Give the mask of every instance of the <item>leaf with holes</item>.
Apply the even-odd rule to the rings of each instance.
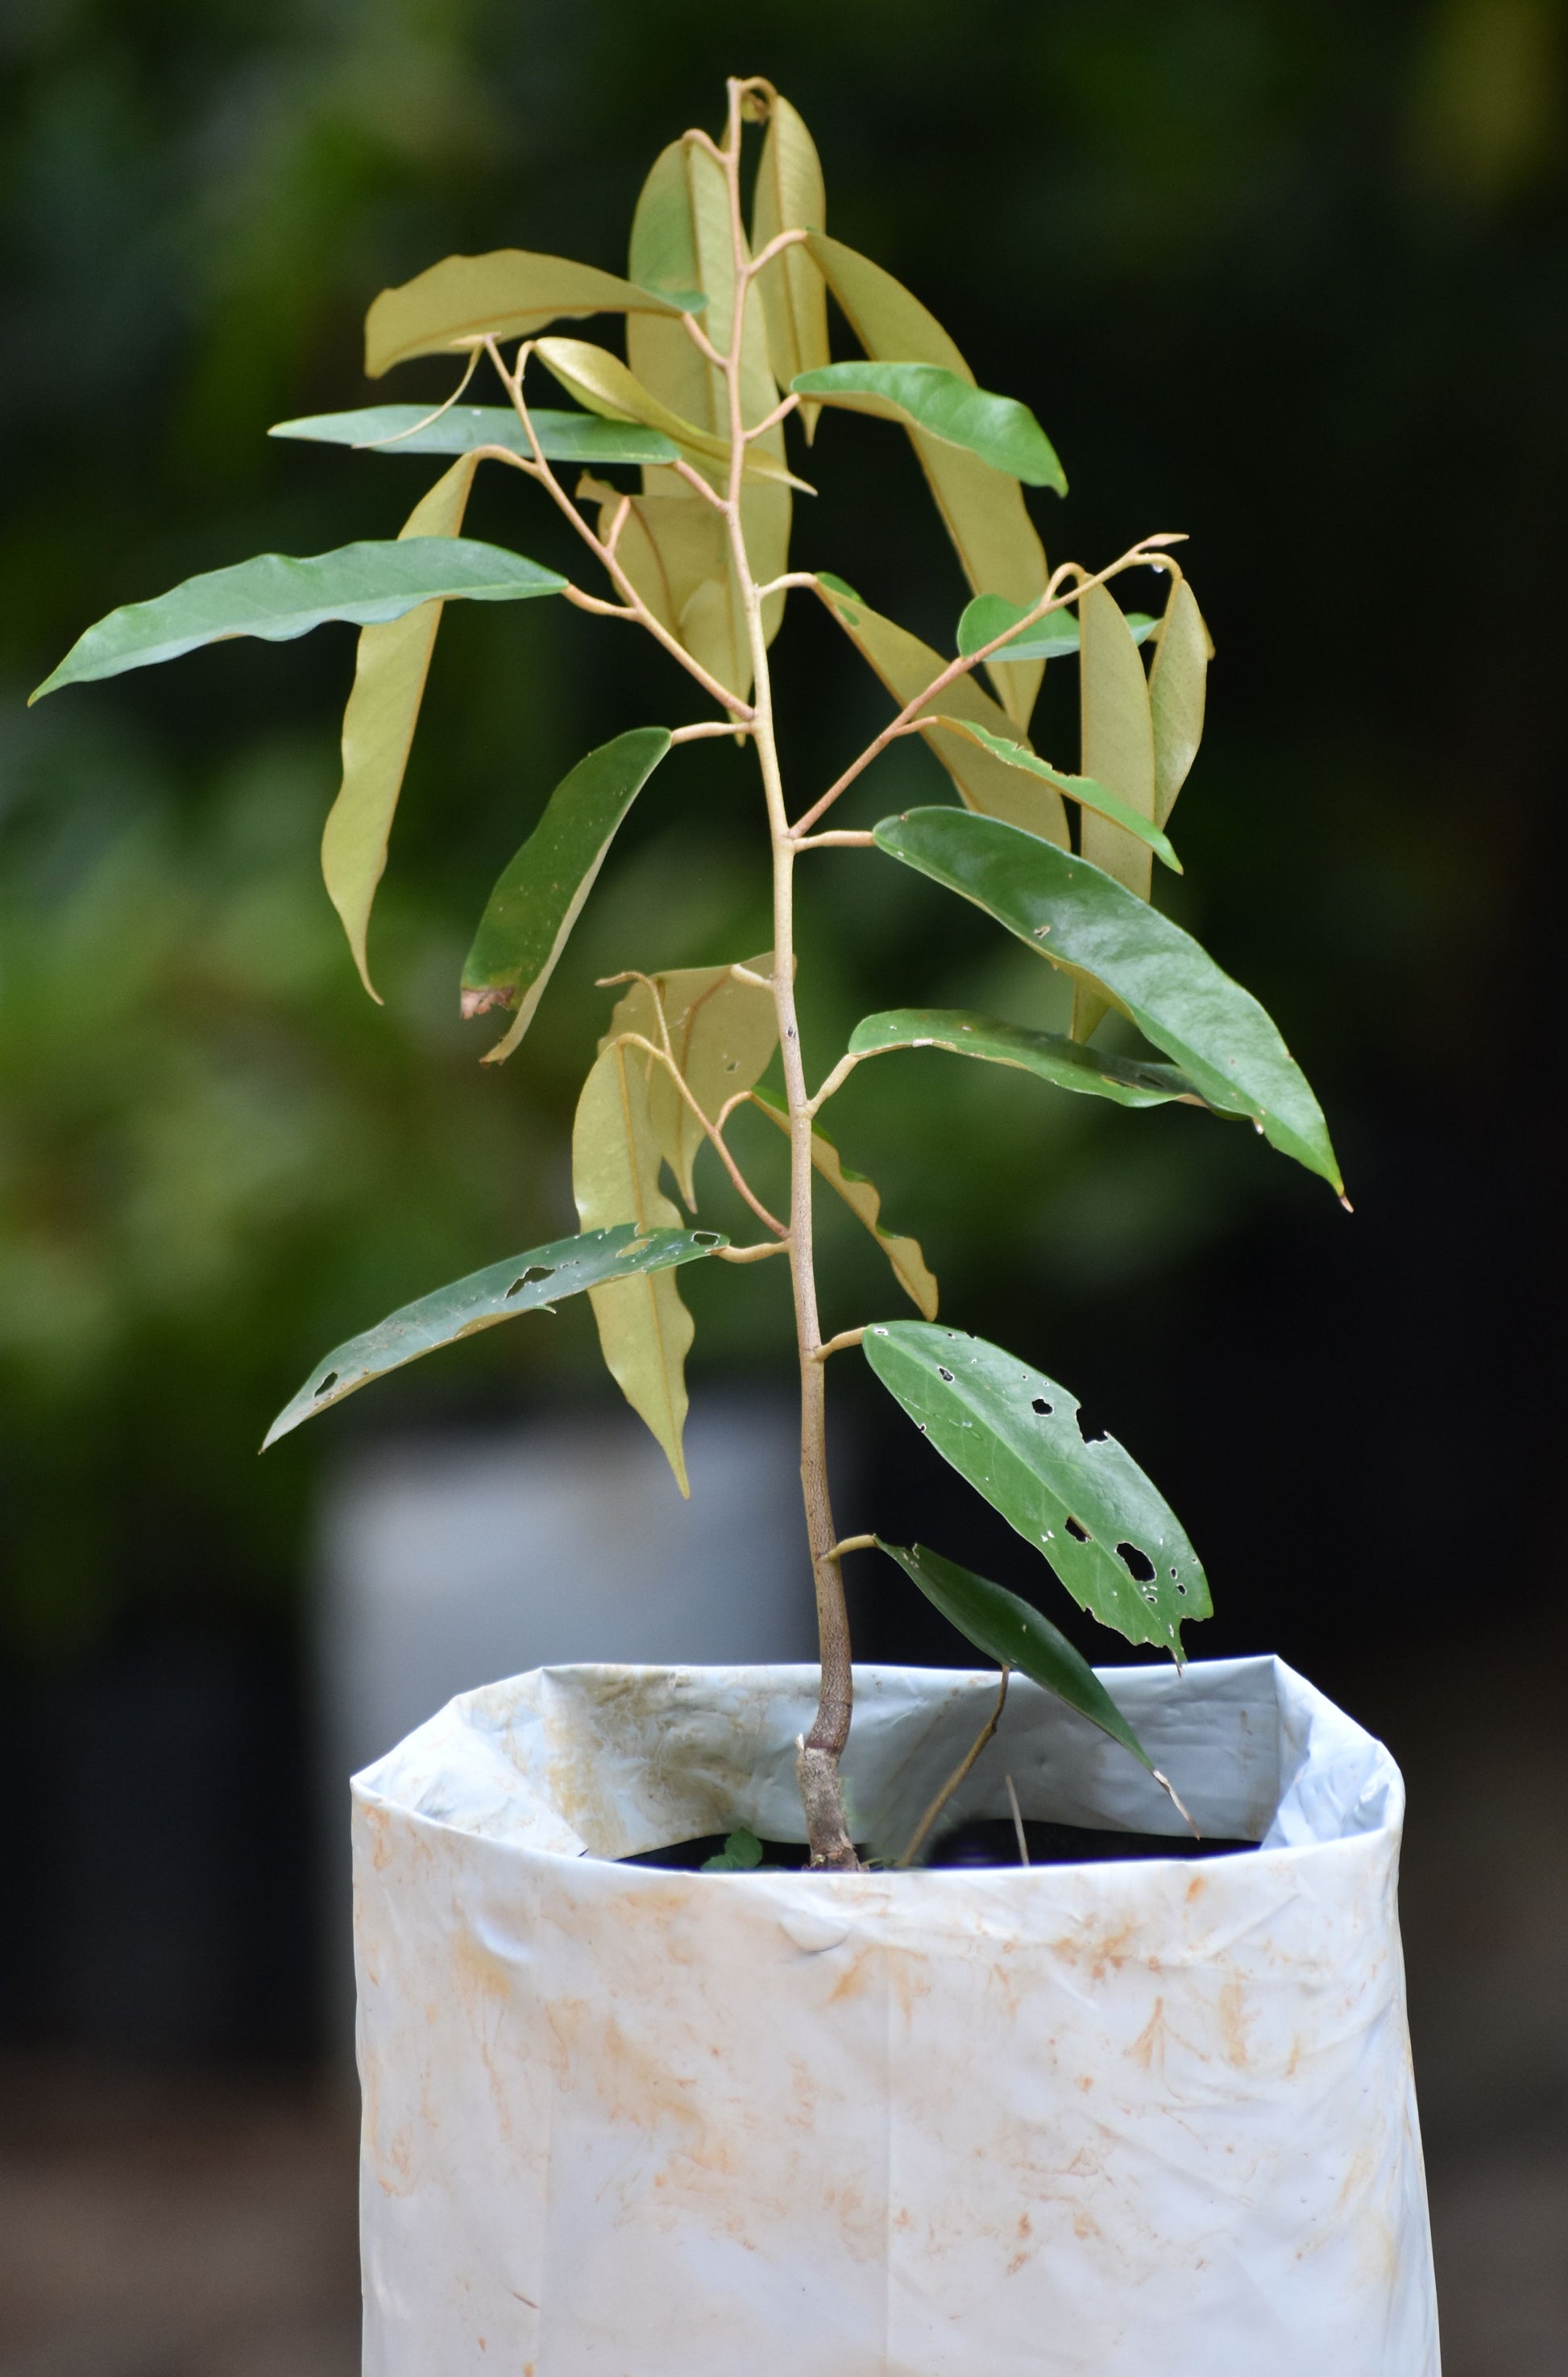
[[[939,1451],[1046,1558],[1076,1603],[1133,1642],[1154,1642],[1181,1660],[1180,1623],[1212,1612],[1203,1568],[1173,1511],[1120,1444],[1109,1437],[1085,1439],[1078,1423],[1078,1403],[1063,1387],[987,1341],[920,1322],[896,1321],[867,1328],[862,1348],[874,1372]]]
[[[1023,660],[1040,660],[1077,654],[1081,646],[1077,613],[1066,607],[1052,612],[1012,637],[998,657]],[[1010,603],[997,594],[977,595],[961,615],[957,631],[957,651],[962,657],[970,657],[1028,615],[1031,605]],[[1160,621],[1147,614],[1127,613],[1126,623],[1135,643],[1143,644],[1160,627]]]
[[[771,982],[772,958],[771,950],[734,965],[675,970],[633,984],[616,1006],[601,1050],[619,1033],[636,1033],[656,1046],[662,1044],[654,992],[662,1008],[675,1063],[708,1120],[714,1123],[727,1102],[750,1091],[769,1063],[778,1042],[777,1013]],[[651,1116],[661,1155],[679,1184],[688,1209],[696,1210],[692,1165],[708,1135],[663,1064],[645,1057]]]
[[[868,362],[829,364],[796,375],[790,385],[802,400],[890,419],[950,447],[965,449],[995,471],[1030,485],[1047,486],[1065,494],[1065,480],[1055,451],[1033,413],[1016,400],[979,389],[968,379],[937,364]]]
[[[800,115],[785,99],[774,97],[753,192],[752,251],[759,254],[776,237],[789,230],[825,231],[826,199],[821,168],[814,144]],[[798,374],[827,364],[830,360],[825,285],[819,267],[799,244],[783,249],[759,274],[758,282],[767,325],[769,357],[775,380],[786,389]],[[811,442],[820,408],[808,400],[798,410],[808,443]]]
[[[939,1308],[939,1287],[916,1240],[887,1232],[880,1224],[880,1196],[872,1182],[844,1165],[835,1147],[820,1132],[813,1129],[811,1144],[813,1166],[873,1236],[885,1255],[900,1286],[928,1320],[934,1320]],[[787,1111],[768,1093],[753,1091],[751,1102],[786,1134],[791,1129]]]
[[[668,729],[655,727],[629,731],[586,756],[554,790],[537,826],[497,880],[461,972],[461,1011],[466,1019],[497,1009],[516,1009],[509,1028],[481,1061],[503,1062],[522,1038],[629,804],[672,746]]]
[[[1141,841],[1177,874],[1183,871],[1173,848],[1162,831],[1105,785],[1087,776],[1065,774],[1022,747],[1013,739],[994,734],[981,725],[943,717],[940,724],[992,752],[1007,765],[1050,785],[1088,813],[1115,824],[1119,829]]]
[[[326,1410],[365,1384],[430,1352],[527,1312],[551,1308],[566,1296],[659,1272],[710,1255],[728,1241],[719,1233],[672,1228],[644,1233],[629,1224],[596,1230],[534,1248],[477,1272],[400,1308],[374,1328],[334,1348],[274,1420],[263,1443],[264,1450],[318,1412]]]
[[[517,554],[474,540],[438,535],[360,543],[305,559],[270,554],[185,581],[163,595],[117,609],[86,631],[61,663],[30,697],[33,701],[72,682],[99,679],[178,657],[204,644],[244,635],[274,641],[292,640],[330,621],[363,625],[394,620],[433,600],[513,601],[559,593],[569,581]]]
[[[267,434],[275,438],[347,446],[393,455],[465,454],[483,447],[497,447],[528,458],[533,451],[518,414],[510,408],[451,405],[431,420],[429,406],[389,405],[295,419],[272,426]],[[531,422],[545,459],[599,466],[620,464],[667,464],[677,459],[679,449],[662,433],[637,425],[604,420],[592,413],[531,408]]]
[[[498,340],[531,336],[557,318],[586,318],[601,312],[671,315],[701,308],[700,295],[659,293],[570,259],[508,248],[477,257],[450,256],[402,285],[381,292],[369,308],[365,324],[365,374],[377,379],[395,364],[425,354],[461,350],[488,336]]]
[[[1054,965],[1096,987],[1187,1073],[1212,1106],[1252,1118],[1271,1143],[1344,1192],[1322,1109],[1265,1010],[1182,929],[1095,866],[1009,825],[951,808],[924,808],[883,820],[873,830],[879,848],[978,905]]]
[[[592,412],[613,421],[640,423],[666,436],[712,479],[721,479],[729,468],[729,439],[704,430],[675,413],[638,382],[626,365],[607,351],[583,341],[554,338],[538,340],[534,351],[563,387]],[[811,494],[816,490],[792,473],[763,443],[747,446],[744,475]]]
[[[871,1015],[856,1025],[849,1041],[849,1053],[860,1057],[926,1047],[1016,1068],[1063,1089],[1099,1096],[1129,1107],[1145,1107],[1175,1101],[1207,1106],[1196,1085],[1176,1067],[1124,1057],[1083,1045],[1064,1035],[1031,1030],[993,1018],[960,1010],[904,1009]]]
[[[903,1548],[877,1538],[879,1546],[966,1639],[986,1654],[1025,1676],[1083,1714],[1127,1750],[1152,1774],[1155,1771],[1136,1735],[1089,1664],[1065,1636],[1028,1602],[923,1546]]]

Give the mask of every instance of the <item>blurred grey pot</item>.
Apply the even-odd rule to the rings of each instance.
[[[583,1666],[538,1671],[464,1695],[355,1781],[354,1810],[364,2145],[362,2209],[368,2377],[447,2377],[483,2369],[558,2377],[1437,2377],[1436,2316],[1394,1899],[1404,1788],[1387,1751],[1278,1661],[1264,1659],[1114,1670],[1118,1699],[1207,1833],[1262,1841],[1255,1855],[856,1875],[677,1873],[612,1861],[741,1822],[774,1840],[801,1837],[792,1748],[815,1702],[814,1669]],[[857,1837],[899,1845],[976,1730],[995,1677],[919,1669],[862,1669],[847,1774]],[[1141,1769],[1075,1715],[1016,1680],[999,1744],[979,1762],[954,1814],[1004,1814],[1009,1770],[1030,1817],[1167,1834],[1176,1819]]]

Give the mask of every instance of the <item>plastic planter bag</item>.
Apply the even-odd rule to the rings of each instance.
[[[1435,2309],[1394,1904],[1403,1784],[1386,1751],[1281,1663],[1261,1659],[1108,1671],[1118,1699],[1206,1834],[1262,1841],[1261,1850],[1210,1858],[834,1875],[666,1872],[612,1860],[745,1823],[766,1839],[801,1838],[793,1746],[814,1708],[814,1669],[571,1667],[533,1672],[454,1702],[354,1784],[367,2377],[1437,2377]],[[856,1836],[884,1855],[899,1850],[994,1700],[995,1675],[863,1668],[845,1774]],[[1167,1834],[1180,1820],[1133,1761],[1069,1711],[1015,1678],[1002,1726],[949,1815],[1005,1815],[1008,1772],[1030,1817]]]

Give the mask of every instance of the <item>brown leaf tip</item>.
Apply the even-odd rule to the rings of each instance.
[[[507,985],[489,985],[478,987],[463,987],[461,992],[461,1014],[463,1021],[473,1020],[497,1009],[509,1009],[516,1005],[516,992],[514,987]]]

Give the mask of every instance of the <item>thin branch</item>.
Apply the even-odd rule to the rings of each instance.
[[[803,245],[809,237],[809,231],[803,227],[792,227],[778,233],[753,257],[746,268],[745,277],[748,280],[754,277],[776,256],[792,245]]]
[[[727,501],[693,465],[682,457],[669,467],[712,506],[722,513],[727,512]]]
[[[860,1344],[866,1332],[864,1326],[841,1332],[816,1348],[812,1357],[820,1363],[839,1351],[851,1349]]]
[[[640,625],[636,612],[628,607],[591,595],[569,583],[563,591],[563,598],[574,607],[593,615]]]
[[[704,132],[699,129],[688,130],[682,137],[682,145],[689,144],[700,148],[724,169],[727,169],[727,153]]]
[[[875,847],[875,835],[869,830],[837,830],[811,836],[795,837],[796,851],[833,847]]]
[[[758,1218],[782,1240],[789,1239],[789,1227],[775,1217],[751,1189],[718,1129],[710,1120],[687,1082],[672,1055],[637,1033],[622,1033],[609,1045],[636,1046],[666,1068],[681,1097],[690,1108],[724,1165],[735,1187]]]
[[[745,432],[745,442],[748,444],[760,438],[797,409],[800,401],[799,398],[792,392],[788,395],[769,413]]]
[[[878,1540],[874,1534],[862,1534],[843,1539],[832,1545],[827,1556],[836,1561],[842,1555],[853,1551],[877,1547]]]
[[[1023,1822],[1017,1793],[1011,1772],[1004,1776],[1015,1834],[1021,1865],[1026,1867],[1031,1864]]]
[[[748,1263],[774,1256],[787,1254],[790,1250],[788,1239],[761,1242],[740,1248],[729,1247],[713,1249],[720,1260],[736,1263]]]
[[[671,731],[671,746],[677,746],[700,740],[736,735],[749,735],[753,730],[749,725],[725,720],[695,723]]]
[[[684,312],[681,317],[684,328],[706,360],[717,368],[723,370],[724,358],[707,335],[703,328],[693,315]]]
[[[814,572],[795,571],[785,573],[757,587],[759,600],[764,601],[772,594],[795,588],[816,590],[818,580]]]
[[[862,1054],[847,1054],[840,1059],[808,1103],[808,1113],[814,1118],[818,1112],[839,1090],[854,1069],[870,1055],[882,1052],[868,1051]]]
[[[910,1866],[942,1810],[970,1773],[987,1744],[996,1732],[1006,1704],[1011,1667],[1005,1665],[1001,1668],[1000,1685],[996,1704],[976,1739],[964,1758],[941,1787],[927,1810],[898,1865],[903,1869]]]
[[[442,404],[406,429],[383,439],[361,441],[353,450],[374,450],[386,448],[417,434],[441,418],[461,397],[467,388],[484,351],[483,346],[476,342],[472,346],[466,369],[455,391]]]

